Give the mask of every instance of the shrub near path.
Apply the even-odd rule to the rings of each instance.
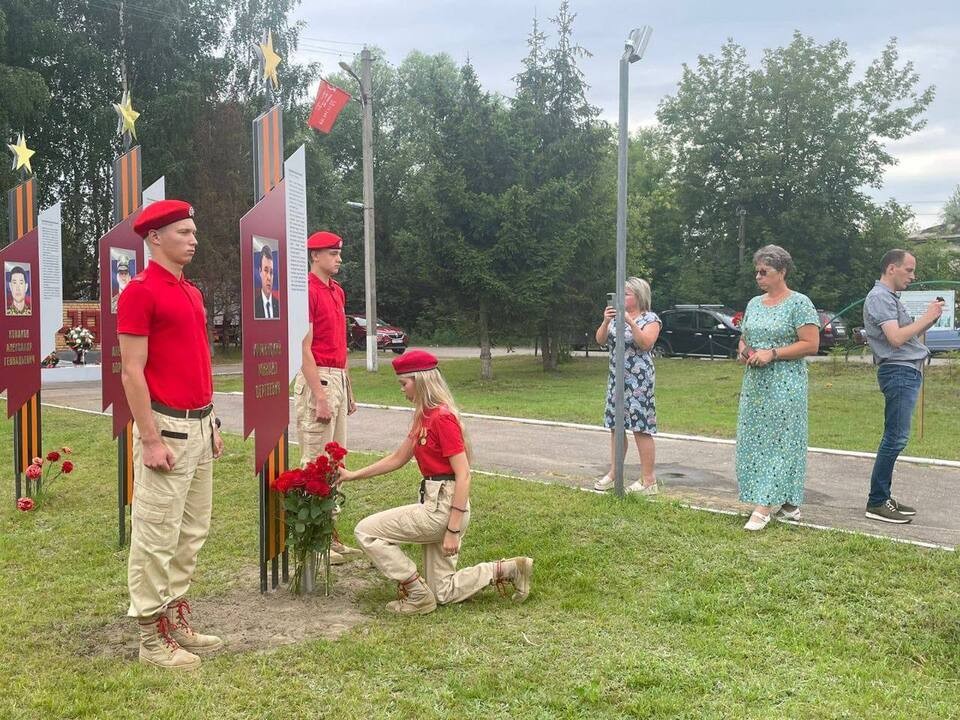
[[[18,513],[9,501],[0,512],[0,661],[3,667],[0,717],[33,718],[416,718],[901,718],[913,720],[952,717],[960,700],[960,568],[954,555],[862,537],[779,526],[747,538],[735,518],[696,513],[670,503],[606,497],[502,478],[476,477],[473,492],[474,513],[461,563],[521,552],[537,558],[533,595],[517,606],[493,592],[420,618],[396,618],[382,609],[395,590],[368,567],[338,569],[337,588],[361,617],[337,636],[306,632],[295,644],[278,647],[267,633],[240,641],[225,632],[228,648],[191,675],[175,676],[140,666],[121,655],[91,652],[90,642],[112,642],[126,607],[125,552],[116,549],[114,445],[109,438],[109,419],[50,409],[44,413],[46,439],[72,445],[84,462],[69,480],[56,488],[41,513]],[[260,597],[255,581],[257,498],[248,445],[229,435],[226,457],[217,464],[212,535],[202,554],[192,597],[199,620],[222,617],[218,607],[245,597],[269,615],[273,596]],[[381,480],[351,484],[341,524],[346,536],[361,516],[415,497],[417,480],[412,466]],[[0,427],[0,446],[10,446],[10,424]],[[316,615],[317,604],[307,600],[302,612]]]

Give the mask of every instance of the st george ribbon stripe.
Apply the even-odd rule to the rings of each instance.
[[[8,207],[10,208],[8,222],[8,242],[13,242],[34,229],[36,221],[34,206],[34,179],[31,178],[19,184],[8,192]]]
[[[141,149],[139,144],[114,160],[113,167],[113,223],[118,224],[138,210],[142,204],[142,184]],[[118,459],[117,469],[119,544],[122,548],[126,541],[126,507],[132,505],[134,489],[133,454],[133,423],[131,419],[117,437]]]
[[[253,121],[255,196],[257,202],[282,180],[282,116],[280,106],[275,106],[259,116]]]
[[[282,555],[284,580],[287,574],[286,555],[286,533],[282,497],[270,487],[287,467],[288,459],[288,436],[285,432],[271,452],[260,474],[261,519],[260,536],[261,562],[261,591],[267,591],[267,565],[272,564],[273,587],[277,587],[278,571],[278,560]],[[282,110],[279,105],[275,105],[253,120],[253,149],[255,202],[262,200],[283,178],[283,166],[282,162],[283,144]]]
[[[33,458],[41,455],[41,421],[40,394],[39,390],[14,413],[13,428],[15,489],[18,496],[21,490],[21,476],[31,464]],[[34,179],[32,177],[19,184],[8,192],[9,217],[8,222],[8,242],[15,242],[36,228],[35,191]],[[32,482],[27,478],[28,492]]]
[[[142,186],[140,146],[136,146],[129,151],[115,160],[113,168],[114,188],[114,224],[121,222],[138,209],[142,203]]]

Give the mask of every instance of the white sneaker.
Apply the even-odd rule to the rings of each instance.
[[[658,487],[658,483],[655,482],[649,486],[644,486],[642,480],[637,480],[626,488],[626,492],[635,493],[648,496],[657,495],[659,491]]]
[[[602,478],[596,481],[593,487],[595,491],[607,491],[614,487],[616,480],[606,473]]]
[[[744,529],[750,531],[759,531],[766,527],[771,518],[771,514],[763,515],[758,512],[754,511],[744,526]]]

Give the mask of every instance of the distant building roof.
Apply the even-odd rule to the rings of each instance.
[[[960,225],[954,224],[940,224],[923,229],[916,233],[910,235],[908,239],[914,242],[921,243],[933,240],[942,240],[956,244],[960,244]]]

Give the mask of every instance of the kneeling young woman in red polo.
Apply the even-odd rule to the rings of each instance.
[[[353,531],[357,542],[382,573],[399,584],[399,599],[388,604],[387,609],[402,614],[427,614],[438,605],[463,601],[494,583],[502,590],[508,582],[514,587],[513,599],[521,603],[529,595],[533,565],[532,558],[522,557],[483,563],[457,571],[457,562],[461,544],[470,520],[470,479],[469,452],[460,421],[459,413],[451,394],[437,367],[437,358],[425,351],[411,350],[392,361],[403,392],[416,408],[410,432],[398,448],[388,456],[362,469],[341,471],[341,480],[354,480],[373,477],[395,471],[415,457],[423,477],[419,502],[380,512],[363,519]],[[398,547],[402,542],[424,545],[424,575],[419,575],[415,563]]]

